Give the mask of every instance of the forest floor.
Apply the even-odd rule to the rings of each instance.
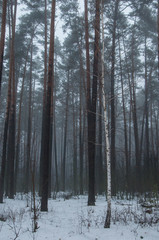
[[[146,202],[137,200],[112,200],[112,220],[110,229],[104,229],[104,222],[105,220],[107,203],[104,196],[98,196],[96,200],[96,206],[91,207],[87,206],[87,196],[72,197],[67,200],[63,197],[58,197],[54,200],[50,198],[49,203],[49,208],[48,212],[40,212],[39,208],[40,206],[40,201],[36,199],[37,231],[33,234],[34,223],[33,218],[34,214],[30,206],[33,203],[27,195],[17,195],[15,200],[5,199],[3,204],[0,204],[0,240],[11,240],[9,239],[26,240],[34,239],[37,240],[46,240],[44,239],[53,240],[137,240],[141,239],[148,240],[159,240],[159,207],[155,207],[153,201],[148,201]]]

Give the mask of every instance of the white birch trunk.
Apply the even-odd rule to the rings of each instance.
[[[108,123],[107,113],[106,100],[104,88],[104,32],[103,15],[103,10],[102,12],[102,97],[103,101],[104,115],[104,122],[105,134],[106,144],[105,148],[106,154],[107,161],[106,159],[107,175],[107,210],[107,214],[106,216],[104,228],[110,228],[111,210],[111,167],[110,150],[109,136]]]

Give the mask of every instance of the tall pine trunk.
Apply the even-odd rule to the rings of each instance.
[[[103,126],[102,122],[102,87],[100,82],[99,87],[99,102],[98,125],[98,146],[96,152],[97,159],[96,160],[96,166],[97,171],[96,176],[96,183],[98,194],[102,194],[103,190],[103,184],[104,180],[103,175],[103,160],[102,147],[103,143],[102,126]]]
[[[149,153],[150,149],[149,144],[149,112],[148,95],[148,81],[147,64],[147,40],[145,36],[145,119],[146,117],[145,122],[145,161],[146,171],[146,175],[148,176],[150,169],[149,170],[150,165],[149,160]]]
[[[116,193],[116,152],[115,145],[116,125],[116,120],[115,101],[115,60],[116,36],[116,30],[117,20],[119,1],[121,0],[116,0],[115,2],[115,6],[113,24],[112,43],[111,62],[111,102],[110,100],[111,104],[111,161],[112,187],[112,194],[115,195]]]
[[[7,4],[7,0],[3,0],[2,12],[2,16],[1,31],[0,47],[0,96],[1,94],[1,88],[2,78],[3,62],[4,51],[5,41],[5,34],[6,30],[5,32],[6,26],[6,20]]]
[[[4,128],[3,139],[2,156],[0,179],[0,203],[4,202],[3,201],[4,186],[5,174],[7,162],[6,158],[7,150],[8,134],[9,118],[10,113],[11,99],[11,77],[9,77],[8,86],[8,91],[7,104],[5,118]]]
[[[27,52],[26,58],[25,61],[24,70],[23,74],[21,90],[20,94],[19,109],[18,118],[17,135],[16,143],[15,156],[15,162],[16,160],[15,167],[15,193],[17,188],[17,183],[19,171],[19,158],[20,146],[21,130],[21,117],[22,107],[22,103],[24,88],[24,82],[26,75],[27,64],[29,51],[30,45],[29,46]]]
[[[97,87],[98,71],[99,49],[100,27],[100,0],[96,0],[95,3],[95,30],[94,51],[94,56],[93,71],[92,92],[92,96],[90,96],[90,77],[89,56],[89,52],[88,31],[88,18],[87,1],[85,0],[85,30],[86,46],[87,78],[87,109],[88,131],[88,164],[89,172],[88,193],[88,205],[95,205],[95,152],[96,144],[95,146],[96,140],[96,113],[97,91]]]
[[[138,125],[137,112],[136,101],[136,97],[135,80],[135,73],[134,56],[134,39],[134,33],[133,31],[132,40],[132,47],[131,58],[132,70],[131,75],[131,79],[130,90],[132,87],[132,102],[131,100],[132,108],[132,115],[134,131],[135,147],[135,154],[136,164],[135,164],[136,169],[136,173],[135,190],[138,192],[142,191],[141,190],[141,167],[139,146],[139,142]]]
[[[127,125],[126,112],[125,107],[126,109],[125,104],[124,87],[123,78],[123,74],[122,63],[121,54],[120,39],[119,42],[119,48],[120,64],[120,79],[121,83],[122,97],[122,107],[123,111],[124,125],[124,136],[125,152],[124,150],[125,154],[126,170],[126,177],[125,175],[126,181],[126,190],[128,193],[129,189],[129,177],[130,179],[129,172],[130,166],[128,150],[128,142]]]
[[[87,138],[88,156],[88,162],[90,158],[89,156],[91,150],[89,146],[90,136],[89,137],[90,127],[89,123],[90,121],[90,108],[91,104],[90,89],[90,61],[89,44],[89,35],[88,18],[88,4],[87,0],[84,1],[85,5],[85,39],[86,57],[86,78],[87,82],[86,86],[86,98],[87,116]],[[94,195],[92,201],[94,205],[95,203],[95,199]],[[93,187],[93,193],[94,191],[94,185]],[[86,177],[87,175],[87,171],[86,172]],[[89,192],[89,187],[88,190]],[[87,166],[86,169],[87,170]]]
[[[44,127],[46,112],[45,114],[46,100],[46,92],[47,76],[47,0],[45,0],[45,48],[44,52],[45,50],[44,59],[44,82],[43,97],[43,101],[42,118],[42,127],[41,138],[41,142],[40,159],[40,169],[39,186],[39,194],[41,197],[42,185],[42,172],[43,166],[44,154],[43,150],[44,144]]]
[[[53,134],[54,132],[54,152],[55,156],[54,154],[55,160],[55,167],[56,179],[56,183],[55,184],[56,188],[55,188],[57,193],[58,191],[59,193],[59,181],[58,170],[57,155],[57,144],[56,129],[56,124],[55,111],[55,107],[54,110],[54,124],[53,125],[54,129]]]
[[[68,121],[68,108],[69,92],[69,70],[68,73],[68,82],[67,86],[66,101],[65,116],[64,131],[64,142],[63,149],[62,164],[62,191],[65,191],[66,185],[66,153],[67,141],[67,137]]]
[[[49,162],[50,142],[50,136],[51,116],[51,100],[52,100],[51,96],[54,78],[54,40],[55,20],[55,5],[56,1],[54,0],[52,0],[52,6],[51,21],[50,36],[50,40],[49,59],[48,74],[47,89],[46,100],[45,109],[46,107],[45,114],[46,114],[44,126],[44,137],[43,142],[44,146],[43,151],[43,159],[44,157],[46,158],[42,160],[43,164],[42,179],[42,190],[41,207],[41,211],[48,211],[48,201],[49,173]]]
[[[10,67],[11,87],[11,103],[9,123],[9,127],[8,146],[8,177],[8,187],[9,193],[8,191],[9,197],[9,198],[13,199],[14,197],[14,187],[15,179],[14,181],[15,173],[14,169],[15,161],[15,143],[16,117],[16,93],[15,74],[15,62],[14,51],[15,31],[16,19],[17,5],[17,1],[15,1],[14,9],[12,3],[11,4],[11,10],[12,30],[11,49]]]
[[[81,80],[82,80],[80,77],[80,105],[79,120],[79,148],[80,164],[80,194],[83,195],[83,143],[82,128],[82,87]]]
[[[72,92],[72,98],[73,110],[72,108],[73,114],[73,184],[74,182],[73,189],[74,195],[77,195],[77,131],[76,122],[75,109],[74,104],[75,106],[74,95]]]
[[[30,75],[29,88],[28,111],[28,117],[27,136],[27,155],[26,172],[26,176],[25,181],[26,179],[25,186],[25,193],[28,193],[30,189],[30,176],[31,160],[31,150],[32,128],[32,61],[33,47],[33,43],[32,41],[31,51],[30,68]]]

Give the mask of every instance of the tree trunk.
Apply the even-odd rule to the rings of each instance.
[[[5,173],[6,167],[6,154],[7,148],[8,134],[9,118],[10,113],[11,99],[11,79],[9,76],[8,87],[8,92],[7,103],[5,119],[4,127],[3,140],[2,157],[1,167],[0,184],[0,203],[3,203],[4,184]]]
[[[98,67],[99,46],[100,30],[100,1],[96,0],[95,5],[96,9],[95,20],[95,33],[94,50],[94,54],[93,73],[92,92],[92,96],[90,99],[90,84],[89,53],[88,32],[88,27],[87,6],[87,1],[85,0],[85,29],[86,47],[86,51],[87,71],[87,108],[88,128],[88,162],[89,170],[88,201],[88,205],[95,205],[95,152],[96,132],[96,111],[97,91]]]
[[[53,98],[53,90],[54,86],[52,86],[51,95],[51,106],[50,121],[50,140],[49,155],[49,185],[48,196],[51,197],[51,193],[52,185],[51,181],[52,179],[52,155],[53,141],[52,143],[53,139],[53,118],[54,104],[56,103],[52,103],[56,100],[54,99]]]
[[[79,45],[80,62],[80,101],[79,118],[79,149],[80,165],[80,171],[79,175],[80,187],[80,194],[83,195],[83,187],[84,189],[83,182],[83,163],[84,159],[83,152],[83,145],[84,137],[82,133],[82,114],[84,114],[84,112],[82,108],[82,104],[83,104],[85,100],[84,99],[86,95],[85,83],[84,72],[83,65],[82,52],[81,45],[79,42],[78,46]],[[84,94],[83,96],[82,91],[84,88]]]
[[[132,119],[133,105],[132,107],[133,101],[132,86],[129,71],[128,74],[128,82],[129,88],[130,98],[129,119],[129,130],[128,145],[128,152],[129,166],[130,164],[129,169],[129,175],[130,173],[131,167],[132,151]],[[126,64],[127,69],[128,71],[128,65],[127,60],[128,58],[126,54],[126,49],[125,45],[124,36],[123,38],[122,41],[123,39],[124,52]],[[134,182],[133,185],[134,187]],[[132,189],[134,189],[133,187]],[[130,185],[130,182],[129,183]]]
[[[26,70],[27,66],[28,56],[30,45],[29,46],[27,52],[25,63],[23,75],[21,90],[20,96],[19,107],[18,121],[17,134],[16,147],[15,158],[16,162],[15,167],[15,194],[16,192],[17,187],[17,183],[19,168],[19,156],[20,146],[20,142],[21,126],[21,115],[22,107],[22,103],[24,88],[24,82],[26,75]],[[32,43],[32,40],[31,41]]]
[[[67,88],[66,103],[65,118],[64,134],[64,143],[63,150],[62,165],[62,191],[65,191],[66,173],[66,151],[67,141],[66,143],[67,139],[67,135],[68,121],[68,108],[69,92],[69,70],[68,73],[68,83]]]
[[[149,109],[148,102],[148,82],[147,65],[147,41],[145,36],[145,119],[146,117],[145,126],[145,151],[146,155],[145,158],[146,174],[148,177],[147,173],[148,175],[150,170],[149,167],[149,150],[150,152],[149,147],[149,116],[148,111],[149,113],[148,107]]]
[[[72,92],[72,96],[73,112],[73,183],[74,183],[73,187],[74,191],[74,195],[77,195],[77,135],[76,137],[77,132],[76,121],[75,114],[74,105],[75,103],[73,94]]]
[[[102,116],[102,91],[101,80],[101,76],[100,76],[99,93],[98,92],[99,98],[99,105],[98,122],[98,145],[96,149],[96,170],[97,168],[96,175],[96,182],[97,190],[98,194],[102,194],[103,190],[103,184],[104,180],[103,175],[103,164],[102,147],[103,143],[102,134]]]
[[[45,106],[46,108],[46,112],[45,110],[46,115],[44,127],[44,140],[43,142],[44,146],[43,153],[43,157],[45,156],[45,161],[43,158],[43,163],[42,180],[42,192],[41,207],[41,211],[48,211],[48,200],[49,174],[49,157],[50,139],[50,135],[51,115],[51,100],[52,100],[51,96],[54,78],[54,44],[55,16],[55,0],[52,0],[52,8],[51,19],[50,38],[50,42],[49,57],[48,76],[47,89],[46,102]]]
[[[27,157],[26,172],[25,193],[28,193],[30,189],[30,176],[31,160],[31,149],[32,127],[32,62],[33,46],[33,41],[31,47],[31,51],[30,68],[30,74],[29,89],[29,93],[28,110],[28,118],[27,135]]]
[[[54,110],[54,126],[53,124],[54,128],[54,132],[53,130],[54,134],[54,151],[55,157],[54,155],[55,159],[55,165],[56,179],[56,185],[55,183],[56,188],[56,192],[59,192],[59,182],[58,178],[59,180],[58,175],[58,170],[57,155],[57,144],[56,129],[56,124],[55,120],[56,122],[55,117],[55,107]]]
[[[1,88],[2,78],[3,62],[4,51],[5,41],[5,36],[6,20],[7,4],[7,0],[3,0],[2,12],[2,16],[1,31],[0,47],[0,96],[1,94]]]
[[[44,141],[44,127],[46,112],[45,114],[46,96],[46,92],[47,76],[47,0],[45,0],[45,48],[44,65],[44,84],[43,97],[43,101],[42,118],[42,127],[41,138],[41,142],[40,159],[40,170],[39,187],[39,196],[41,196],[42,186],[42,175],[43,163],[44,157],[43,153]]]
[[[80,106],[79,121],[79,148],[80,164],[80,194],[83,195],[83,144],[82,129],[82,93],[81,78],[80,81]]]
[[[119,48],[120,64],[120,74],[121,72],[120,77],[121,82],[122,96],[122,106],[123,110],[124,126],[124,136],[125,148],[125,152],[126,169],[126,189],[128,193],[129,189],[129,169],[130,167],[128,151],[128,144],[127,127],[127,122],[125,108],[125,103],[124,88],[123,77],[122,62],[121,55],[120,40],[119,41]]]
[[[84,1],[85,5],[85,39],[86,57],[86,76],[87,82],[86,86],[87,90],[86,98],[87,112],[87,138],[88,156],[88,163],[91,156],[90,155],[90,151],[91,151],[89,142],[90,140],[89,131],[90,133],[90,108],[91,104],[90,89],[90,62],[89,45],[89,35],[88,18],[88,4],[87,0]],[[93,197],[93,204],[95,204],[95,197]],[[88,187],[88,191],[90,191],[90,187]],[[93,192],[94,190],[94,185],[93,187]],[[87,167],[86,168],[87,170]],[[87,175],[87,172],[86,173]]]
[[[116,37],[116,28],[118,11],[119,1],[121,0],[116,0],[115,2],[115,6],[113,24],[113,28],[112,43],[111,62],[111,161],[112,187],[112,194],[115,195],[116,193],[116,162],[115,139],[116,129],[115,131],[116,125],[115,120],[116,122],[115,104],[115,66],[115,53],[116,43],[115,45]]]
[[[103,10],[102,12],[102,98],[103,102],[104,116],[104,121],[105,137],[106,143],[105,147],[106,157],[107,175],[107,209],[107,213],[105,221],[104,228],[110,228],[111,214],[111,161],[109,137],[109,130],[108,123],[107,112],[106,101],[104,87],[104,29],[103,14]]]
[[[8,174],[9,172],[8,180],[9,198],[13,199],[14,197],[14,191],[15,191],[14,187],[15,179],[14,181],[15,174],[14,170],[15,154],[15,134],[16,126],[15,128],[16,120],[16,95],[15,72],[15,64],[14,51],[15,31],[16,19],[17,5],[17,1],[15,1],[14,12],[13,11],[13,6],[11,2],[11,12],[12,26],[12,30],[11,49],[11,54],[10,65],[11,69],[10,70],[10,74],[12,85],[11,104],[10,112],[9,127],[8,146]]]
[[[131,58],[132,66],[131,79],[132,83],[130,83],[130,89],[132,86],[132,103],[131,101],[132,107],[132,114],[134,130],[135,145],[135,149],[136,167],[136,177],[135,190],[138,192],[142,191],[141,190],[141,170],[140,172],[141,168],[139,145],[139,141],[138,126],[137,114],[136,101],[135,81],[134,72],[135,71],[134,69],[135,65],[134,67],[134,34],[133,32],[132,41],[132,47]]]
[[[104,124],[105,130],[106,146],[105,148],[107,160],[106,162],[107,168],[107,205],[108,203],[107,209],[107,213],[104,227],[106,228],[110,228],[111,211],[111,163],[110,152],[109,135],[107,115],[106,101],[105,97],[104,86],[104,75],[102,74],[103,75],[102,80],[103,90],[102,97],[103,95],[103,100],[104,116]]]

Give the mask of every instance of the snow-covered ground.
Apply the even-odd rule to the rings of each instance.
[[[49,213],[37,211],[38,215],[38,228],[36,233],[32,233],[33,225],[33,212],[30,211],[31,200],[26,201],[26,196],[22,196],[22,200],[20,196],[13,200],[5,199],[5,203],[0,204],[0,240],[10,240],[8,239],[27,240],[33,239],[38,240],[46,240],[44,239],[53,240],[137,240],[141,239],[148,240],[159,240],[159,222],[154,224],[153,222],[158,221],[159,215],[159,209],[152,209],[152,213],[146,213],[144,208],[134,200],[129,201],[123,200],[112,200],[112,221],[110,229],[104,229],[104,224],[106,212],[106,204],[105,197],[99,196],[96,201],[96,206],[90,207],[87,206],[87,196],[81,196],[67,200],[60,198],[56,198],[56,200],[49,200]],[[36,202],[37,208],[40,206],[38,199]],[[149,224],[144,224],[145,220],[149,222]],[[27,208],[27,201],[29,206]]]

